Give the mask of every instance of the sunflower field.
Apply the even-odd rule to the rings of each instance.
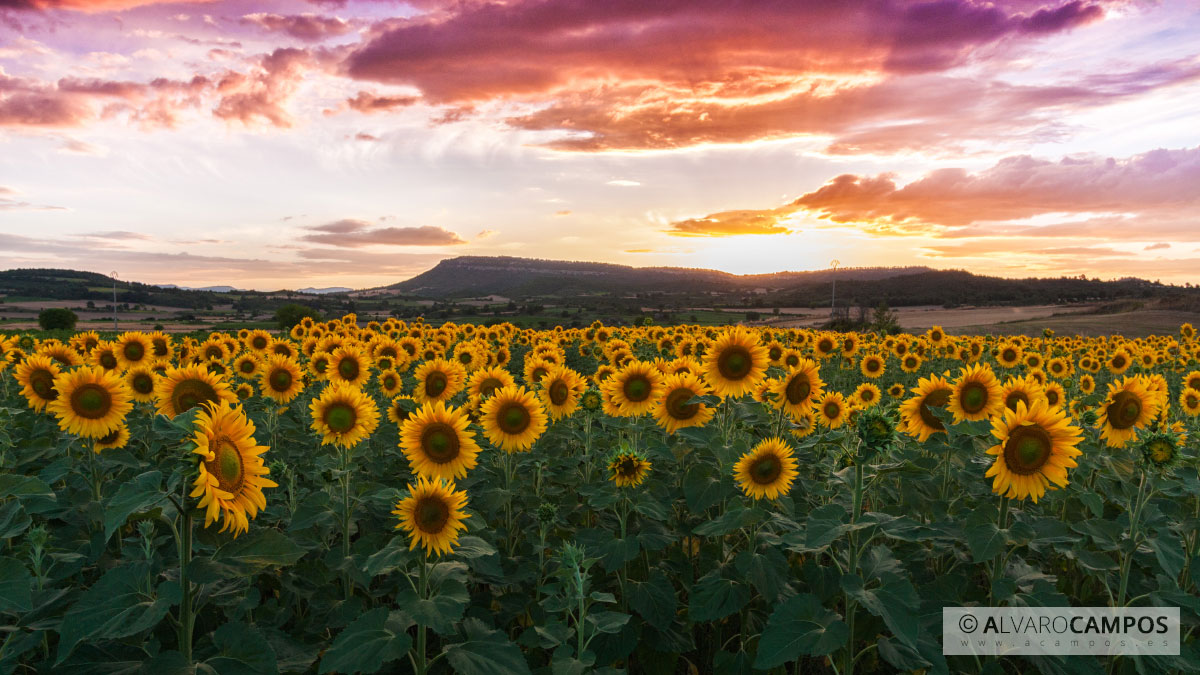
[[[880,335],[762,328],[693,326],[532,330],[391,320],[361,324],[351,315],[322,323],[307,319],[282,336],[255,329],[190,338],[159,333],[77,334],[65,341],[0,335],[0,670],[5,673],[639,673],[1156,673],[1200,671],[1200,486],[1195,439],[1200,438],[1200,342],[1189,324],[1176,336],[1124,338],[950,336],[937,327],[922,335]],[[1180,655],[1149,657],[947,657],[941,652],[943,606],[1178,606],[1181,617]]]

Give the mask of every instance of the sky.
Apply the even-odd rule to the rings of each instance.
[[[921,265],[1005,276],[1141,277],[1175,283],[1200,282],[1200,0],[816,0],[812,1],[646,0],[0,0],[0,267],[68,267],[150,283],[248,288],[375,287],[407,279],[452,256],[497,255],[718,269],[738,274],[845,267]]]

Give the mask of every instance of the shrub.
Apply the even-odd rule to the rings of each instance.
[[[50,308],[40,311],[38,319],[39,326],[44,330],[51,330],[58,329],[73,330],[76,325],[78,317],[73,311],[65,308]]]
[[[310,317],[317,321],[321,320],[320,314],[314,309],[310,307],[296,303],[289,303],[278,308],[275,314],[275,319],[282,330],[288,331],[297,324],[305,317]]]

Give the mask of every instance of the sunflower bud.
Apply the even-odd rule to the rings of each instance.
[[[876,409],[868,409],[859,415],[856,424],[856,430],[861,441],[860,450],[860,455],[864,460],[868,460],[884,450],[894,441],[895,423],[886,412]]]
[[[1141,435],[1138,447],[1147,465],[1163,469],[1173,464],[1178,457],[1178,451],[1180,440],[1178,435],[1167,431],[1155,431]]]

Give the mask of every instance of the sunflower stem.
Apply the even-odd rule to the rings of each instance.
[[[94,498],[97,503],[101,502],[102,497],[101,490],[100,474],[96,460],[97,451],[96,450],[96,440],[93,438],[89,440],[89,447],[88,452],[92,486]]]
[[[994,599],[994,586],[996,581],[1003,572],[1002,552],[997,554],[994,558],[990,577],[989,592],[989,599]],[[997,521],[997,528],[1002,531],[1007,529],[1009,506],[1010,499],[1002,496]]]
[[[1141,472],[1137,496],[1130,511],[1131,517],[1129,537],[1130,541],[1129,551],[1124,554],[1120,574],[1121,574],[1116,606],[1120,608],[1124,607],[1132,558],[1138,547],[1139,528],[1142,511],[1151,494],[1145,492],[1147,471],[1143,468]]]
[[[422,623],[417,623],[416,665],[416,675],[425,675],[428,671],[428,665],[426,653],[427,645],[427,633],[426,626]],[[422,601],[428,600],[428,580],[427,563],[428,553],[427,549],[422,548],[422,555],[419,570],[419,595]]]
[[[350,501],[350,468],[349,449],[342,449],[340,453],[341,461],[341,473],[339,480],[341,484],[343,509],[342,520],[342,552],[343,566],[350,557],[350,523],[352,512]],[[348,567],[343,574],[345,597],[348,602],[353,596],[353,582]]]
[[[179,547],[181,600],[180,607],[179,632],[179,648],[189,667],[192,663],[192,645],[194,618],[193,605],[193,592],[192,585],[188,577],[188,567],[192,558],[192,518],[190,512],[182,510],[183,526],[178,539]]]

